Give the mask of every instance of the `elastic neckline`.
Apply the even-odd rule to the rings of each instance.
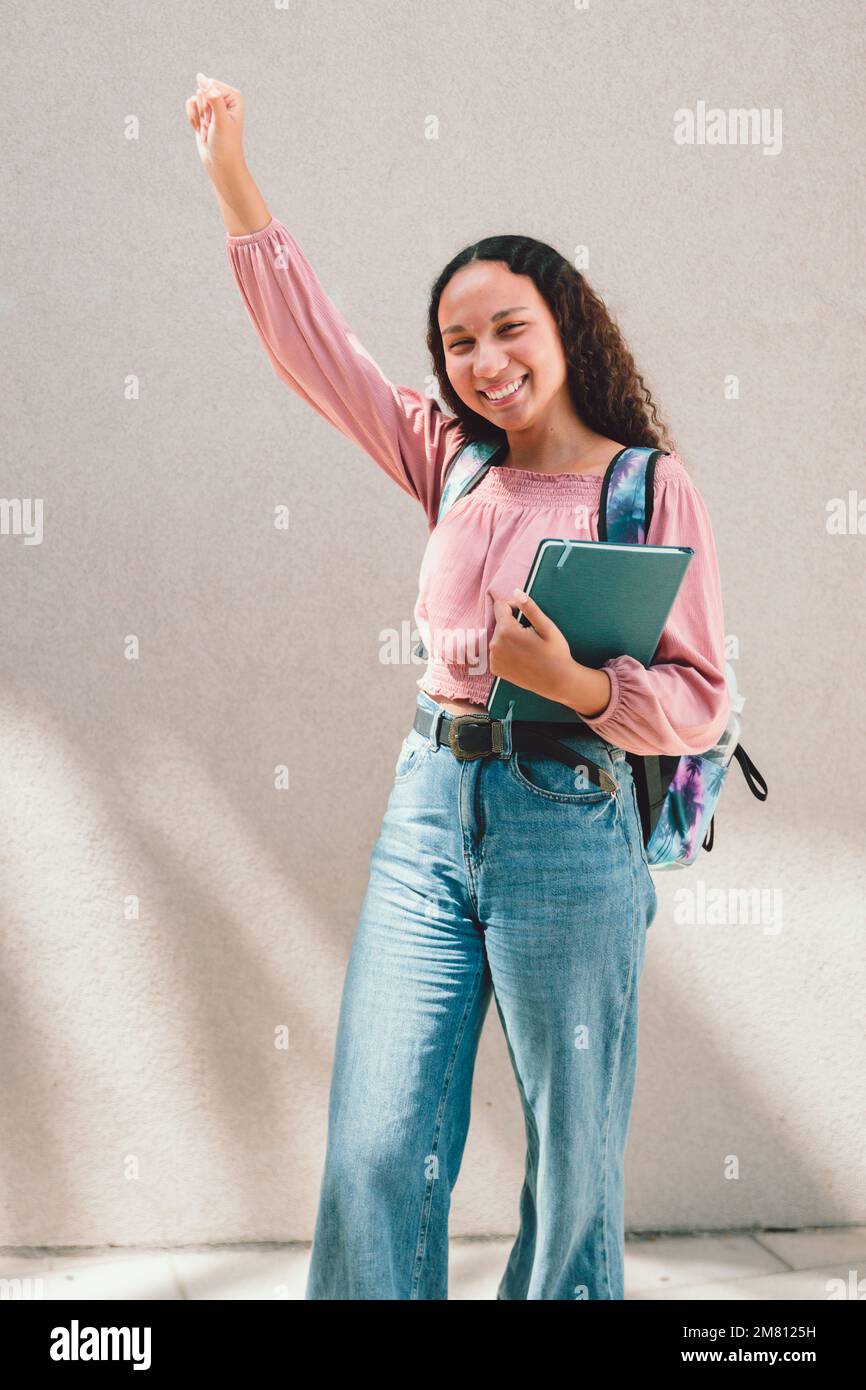
[[[585,499],[599,494],[604,480],[604,474],[578,473],[551,474],[497,465],[489,468],[475,490],[470,495],[495,497],[498,501],[535,501],[549,506],[566,505],[573,499]],[[663,475],[672,458],[669,453],[658,457],[656,465],[656,477]],[[626,450],[620,450],[614,458],[618,458]]]
[[[583,481],[602,482],[605,474],[598,474],[587,471],[580,473],[563,472],[556,474],[537,472],[520,468],[514,468],[500,465],[495,468],[497,474],[540,479],[546,482],[555,482],[565,479],[578,479]]]
[[[500,500],[535,500],[548,504],[567,503],[570,498],[585,498],[599,493],[603,482],[603,475],[562,473],[553,475],[515,468],[498,466],[490,468],[475,490],[477,496],[492,496]]]

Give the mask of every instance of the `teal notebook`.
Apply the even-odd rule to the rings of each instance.
[[[649,666],[687,568],[694,553],[693,548],[547,538],[540,541],[524,589],[559,628],[568,641],[571,654],[579,662],[597,669],[611,658],[626,654]],[[552,720],[579,723],[581,719],[573,709],[496,677],[491,687],[485,709],[495,718],[504,718],[513,700],[513,720]],[[521,612],[518,619],[522,625],[530,625]]]

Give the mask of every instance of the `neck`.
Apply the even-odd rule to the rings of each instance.
[[[575,413],[572,403],[559,393],[549,404],[542,418],[533,421],[523,429],[508,431],[508,451],[503,463],[507,466],[540,472],[589,471],[598,466],[604,454],[605,463],[615,451],[607,437],[588,427]]]
[[[581,433],[567,436],[546,434],[536,437],[535,442],[529,441],[523,432],[511,432],[508,437],[508,450],[502,461],[503,466],[553,474],[565,472],[592,472],[607,464],[620,446],[606,437],[584,429]]]

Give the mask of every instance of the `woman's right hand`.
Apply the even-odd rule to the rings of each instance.
[[[203,165],[211,176],[221,173],[231,173],[243,167],[244,159],[242,140],[243,130],[243,98],[239,91],[225,83],[198,73],[196,94],[187,99],[185,106],[187,117],[195,132],[198,151]]]

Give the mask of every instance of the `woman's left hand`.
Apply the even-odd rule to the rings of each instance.
[[[491,673],[546,698],[564,703],[563,695],[574,675],[577,664],[571,655],[567,639],[556,625],[524,591],[515,588],[512,600],[494,599],[495,628],[489,644],[489,669]],[[533,626],[525,627],[512,612],[513,605],[521,611]]]

